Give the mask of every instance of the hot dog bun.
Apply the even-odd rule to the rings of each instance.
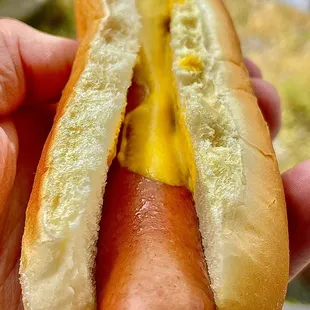
[[[217,309],[282,309],[288,278],[288,241],[286,212],[281,180],[268,129],[258,108],[247,71],[243,63],[239,42],[230,18],[221,1],[217,0],[171,0],[172,12],[170,26],[174,76],[179,98],[178,117],[184,128],[193,156],[192,187],[205,256]],[[95,286],[93,273],[102,200],[109,167],[114,157],[117,140],[126,107],[126,95],[131,82],[140,46],[139,35],[141,28],[140,17],[134,0],[76,0],[78,31],[82,39],[70,79],[61,99],[53,127],[42,153],[27,211],[25,231],[23,239],[20,273],[25,309],[92,309],[96,307]]]

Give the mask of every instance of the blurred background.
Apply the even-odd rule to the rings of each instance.
[[[297,163],[310,158],[310,0],[224,0],[232,16],[241,39],[244,54],[258,64],[261,68],[265,79],[274,84],[280,93],[283,107],[283,125],[278,138],[274,143],[278,158],[281,171],[285,171]],[[73,0],[0,0],[0,16],[7,16],[19,19],[34,27],[46,32],[63,36],[75,37]],[[296,305],[287,305],[285,309],[310,309],[310,267],[289,285],[287,299]],[[296,306],[302,302],[305,306]]]

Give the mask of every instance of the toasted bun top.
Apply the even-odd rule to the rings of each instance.
[[[239,42],[230,18],[220,0],[182,0],[171,2],[173,6],[171,20],[171,44],[173,55],[173,70],[179,96],[180,121],[186,129],[189,144],[193,151],[195,162],[195,186],[194,195],[212,287],[218,309],[280,309],[283,303],[288,277],[288,246],[287,223],[283,191],[279,172],[268,129],[258,108],[247,71],[243,63]],[[83,37],[75,62],[70,80],[64,92],[51,133],[46,143],[38,169],[27,213],[20,269],[25,309],[95,309],[95,293],[93,279],[93,270],[99,218],[107,171],[114,154],[116,142],[126,103],[126,93],[130,85],[139,47],[140,18],[134,0],[77,0],[78,32]],[[203,64],[198,69],[192,67],[197,59]]]

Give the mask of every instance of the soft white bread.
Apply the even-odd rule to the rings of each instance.
[[[31,197],[28,205],[25,230],[23,239],[20,271],[24,305],[26,309],[93,309],[96,305],[93,271],[99,220],[103,194],[108,168],[113,156],[115,145],[126,104],[126,94],[130,85],[134,66],[139,48],[138,40],[139,26],[139,17],[135,8],[134,0],[115,0],[113,1],[100,1],[101,13],[91,11],[99,9],[98,1],[82,1],[76,5],[83,7],[88,2],[89,8],[85,7],[91,19],[96,13],[97,19],[93,19],[86,35],[81,43],[70,80],[65,90],[57,112],[55,122],[44,149],[38,168]]]
[[[288,277],[288,246],[287,223],[283,192],[279,171],[267,128],[256,102],[246,68],[243,63],[238,39],[229,16],[220,0],[171,0],[173,7],[170,27],[173,56],[173,70],[179,92],[180,118],[187,130],[188,142],[193,150],[196,168],[196,182],[194,195],[213,292],[218,309],[280,309],[283,303]],[[134,0],[77,0],[79,34],[83,36],[70,81],[64,92],[53,128],[44,149],[38,169],[32,194],[28,206],[20,269],[25,309],[91,309],[96,307],[93,270],[101,203],[109,165],[114,155],[115,145],[126,103],[126,96],[139,48],[139,17]]]

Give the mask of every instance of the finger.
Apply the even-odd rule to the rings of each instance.
[[[262,73],[260,69],[254,62],[247,58],[244,58],[244,62],[248,70],[250,77],[257,78],[263,79],[262,78]]]
[[[3,199],[0,192],[0,201],[2,201],[2,206],[0,214],[0,309],[19,309],[20,301],[20,294],[21,290],[18,276],[21,241],[24,228],[26,207],[28,202],[37,166],[42,150],[43,145],[50,130],[52,124],[54,113],[54,108],[47,105],[38,105],[34,106],[25,106],[12,115],[18,136],[19,142],[19,152],[14,183],[7,198]],[[5,167],[13,166],[13,164],[9,163]],[[0,183],[0,190],[2,190],[2,183]],[[13,140],[12,136],[9,140]]]
[[[75,55],[77,44],[71,40],[52,36],[42,33],[14,20],[2,19],[0,22],[0,115],[6,115],[16,109],[24,101],[28,103],[54,102],[58,100],[70,74],[73,60]]]
[[[262,73],[258,66],[248,58],[244,58],[244,62],[249,72],[250,77],[252,78],[252,82],[254,89],[256,95],[258,99],[258,103],[270,130],[272,138],[276,136],[280,128],[281,122],[281,114],[280,99],[278,94],[275,88],[269,83],[263,80],[262,79]]]
[[[266,81],[262,80],[258,78],[252,78],[252,82],[255,94],[257,97],[259,106],[266,121],[268,125],[272,138],[275,138],[280,128],[281,124],[281,111],[280,98],[277,91],[271,84]]]
[[[283,174],[283,182],[285,191],[289,224],[290,246],[290,276],[293,277],[307,265],[310,261],[310,161],[305,162],[300,164]]]
[[[17,136],[15,128],[12,122],[8,119],[0,121],[0,217],[3,210],[3,205],[7,198],[10,192],[14,182],[16,170],[16,163],[18,150],[17,149],[18,142],[17,141]]]

